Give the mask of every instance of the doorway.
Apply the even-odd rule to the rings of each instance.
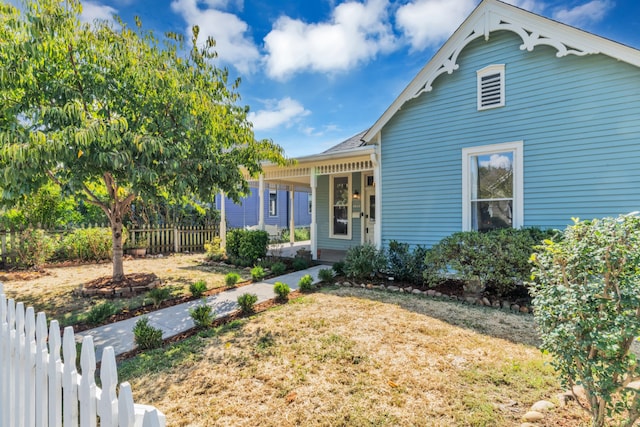
[[[375,244],[375,223],[376,219],[375,210],[376,203],[375,194],[375,184],[373,175],[364,175],[364,181],[365,187],[364,194],[364,243]]]

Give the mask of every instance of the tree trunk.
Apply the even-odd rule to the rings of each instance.
[[[112,254],[113,270],[112,281],[119,282],[125,279],[123,265],[123,247],[122,242],[123,238],[122,234],[123,228],[122,219],[118,214],[114,214],[110,220],[112,235]]]

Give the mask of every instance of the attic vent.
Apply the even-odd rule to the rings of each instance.
[[[498,64],[486,67],[481,70],[477,71],[477,106],[478,110],[482,110],[504,106],[505,104],[505,80],[504,76],[505,64]]]

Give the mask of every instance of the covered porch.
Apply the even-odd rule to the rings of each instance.
[[[267,202],[264,197],[265,189],[287,190],[292,200],[295,192],[302,191],[309,192],[311,208],[310,242],[295,242],[295,233],[290,233],[289,242],[277,245],[279,249],[295,255],[295,250],[304,247],[311,251],[312,258],[317,261],[330,263],[342,260],[350,247],[370,243],[380,247],[380,204],[375,202],[380,199],[380,181],[377,146],[372,145],[341,149],[340,144],[324,153],[295,159],[294,165],[282,166],[268,164],[263,166],[263,174],[257,177],[247,177],[250,186],[259,190],[259,219],[257,228],[265,231],[264,207]],[[223,246],[226,242],[225,215],[224,203],[221,207],[221,235]],[[291,208],[289,230],[295,229],[295,211]],[[293,208],[293,199],[289,205]]]

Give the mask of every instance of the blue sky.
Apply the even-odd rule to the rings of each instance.
[[[142,17],[143,26],[160,34],[170,31],[186,34],[192,25],[199,24],[202,35],[215,37],[219,56],[216,65],[228,68],[233,76],[241,77],[242,103],[250,106],[250,116],[257,138],[269,138],[284,147],[287,156],[295,157],[317,153],[371,126],[479,2],[479,0],[201,0],[84,0],[83,20],[110,19],[115,14],[131,24],[135,15]],[[517,6],[640,49],[640,0],[508,0]]]

